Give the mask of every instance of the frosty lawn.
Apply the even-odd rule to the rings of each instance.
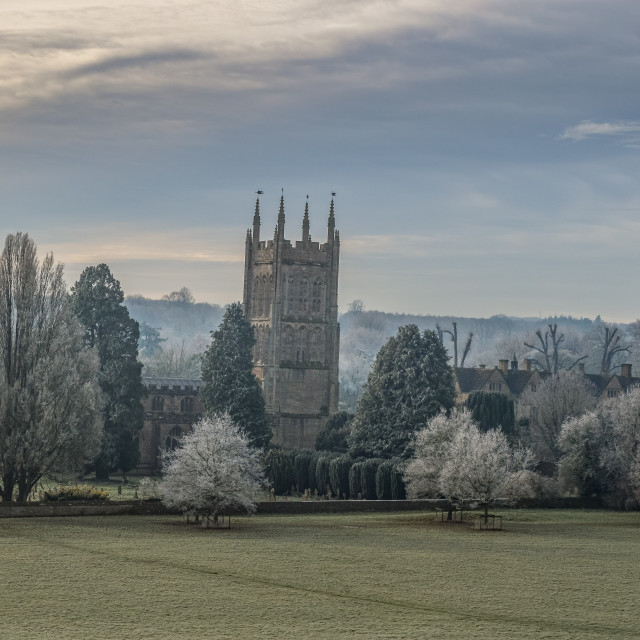
[[[505,532],[476,532],[458,525],[435,524],[433,514],[270,516],[234,519],[231,530],[211,531],[187,525],[178,517],[114,517],[0,520],[0,572],[4,595],[0,604],[0,636],[13,639],[69,638],[333,638],[337,637],[388,638],[636,638],[640,636],[638,563],[640,559],[640,513],[571,511],[505,511]]]

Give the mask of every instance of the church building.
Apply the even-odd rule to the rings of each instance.
[[[275,231],[272,238],[261,240],[261,220],[259,198],[256,203],[252,229],[248,229],[246,238],[243,304],[245,315],[255,328],[254,371],[262,386],[266,407],[273,431],[273,443],[289,447],[313,449],[317,433],[321,430],[330,414],[338,410],[338,374],[339,342],[338,304],[339,232],[335,230],[334,200],[330,204],[326,242],[313,241],[310,234],[309,207],[307,200],[302,221],[302,239],[293,243],[285,238],[284,196],[282,196]]]

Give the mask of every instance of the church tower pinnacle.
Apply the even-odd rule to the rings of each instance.
[[[305,209],[302,228],[302,239],[303,243],[308,244],[310,240],[309,225],[309,212],[308,195],[307,200],[305,205]]]
[[[280,202],[280,207],[278,217],[278,221],[277,225],[278,231],[278,237],[284,238],[285,215],[284,210],[284,196],[282,191]]]
[[[260,239],[260,226],[261,222],[260,219],[259,202],[259,198],[257,198],[256,203],[253,221],[253,238],[254,246],[258,246]]]

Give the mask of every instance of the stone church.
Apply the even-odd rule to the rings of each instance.
[[[302,239],[294,242],[285,239],[284,197],[281,197],[276,229],[272,239],[261,240],[260,203],[257,199],[252,227],[246,235],[243,303],[245,314],[254,327],[256,342],[254,349],[254,372],[261,384],[273,433],[272,443],[289,447],[314,449],[316,435],[321,430],[330,414],[338,410],[339,385],[338,380],[339,343],[338,302],[339,232],[335,229],[334,202],[330,203],[326,243],[314,242],[310,235],[309,205],[307,201],[302,221]],[[199,397],[200,380],[167,379],[142,377],[148,395],[143,401],[145,413],[144,426],[140,434],[141,460],[136,472],[143,475],[160,472],[162,451],[175,448],[178,439],[201,417],[203,409]]]
[[[309,206],[306,202],[302,223],[302,239],[293,243],[285,238],[284,196],[282,197],[273,239],[261,240],[260,203],[257,199],[252,228],[247,231],[245,250],[244,294],[244,312],[255,328],[254,372],[262,385],[267,413],[270,417],[274,443],[290,447],[313,449],[316,436],[330,415],[338,410],[338,370],[339,348],[338,304],[339,232],[335,228],[334,203],[331,199],[326,242],[313,241],[310,235]]]

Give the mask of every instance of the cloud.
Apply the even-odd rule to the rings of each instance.
[[[559,139],[567,139],[577,141],[581,141],[592,137],[605,136],[621,136],[630,141],[637,141],[640,137],[640,121],[606,122],[598,123],[586,120],[579,124],[568,128],[560,135]]]

